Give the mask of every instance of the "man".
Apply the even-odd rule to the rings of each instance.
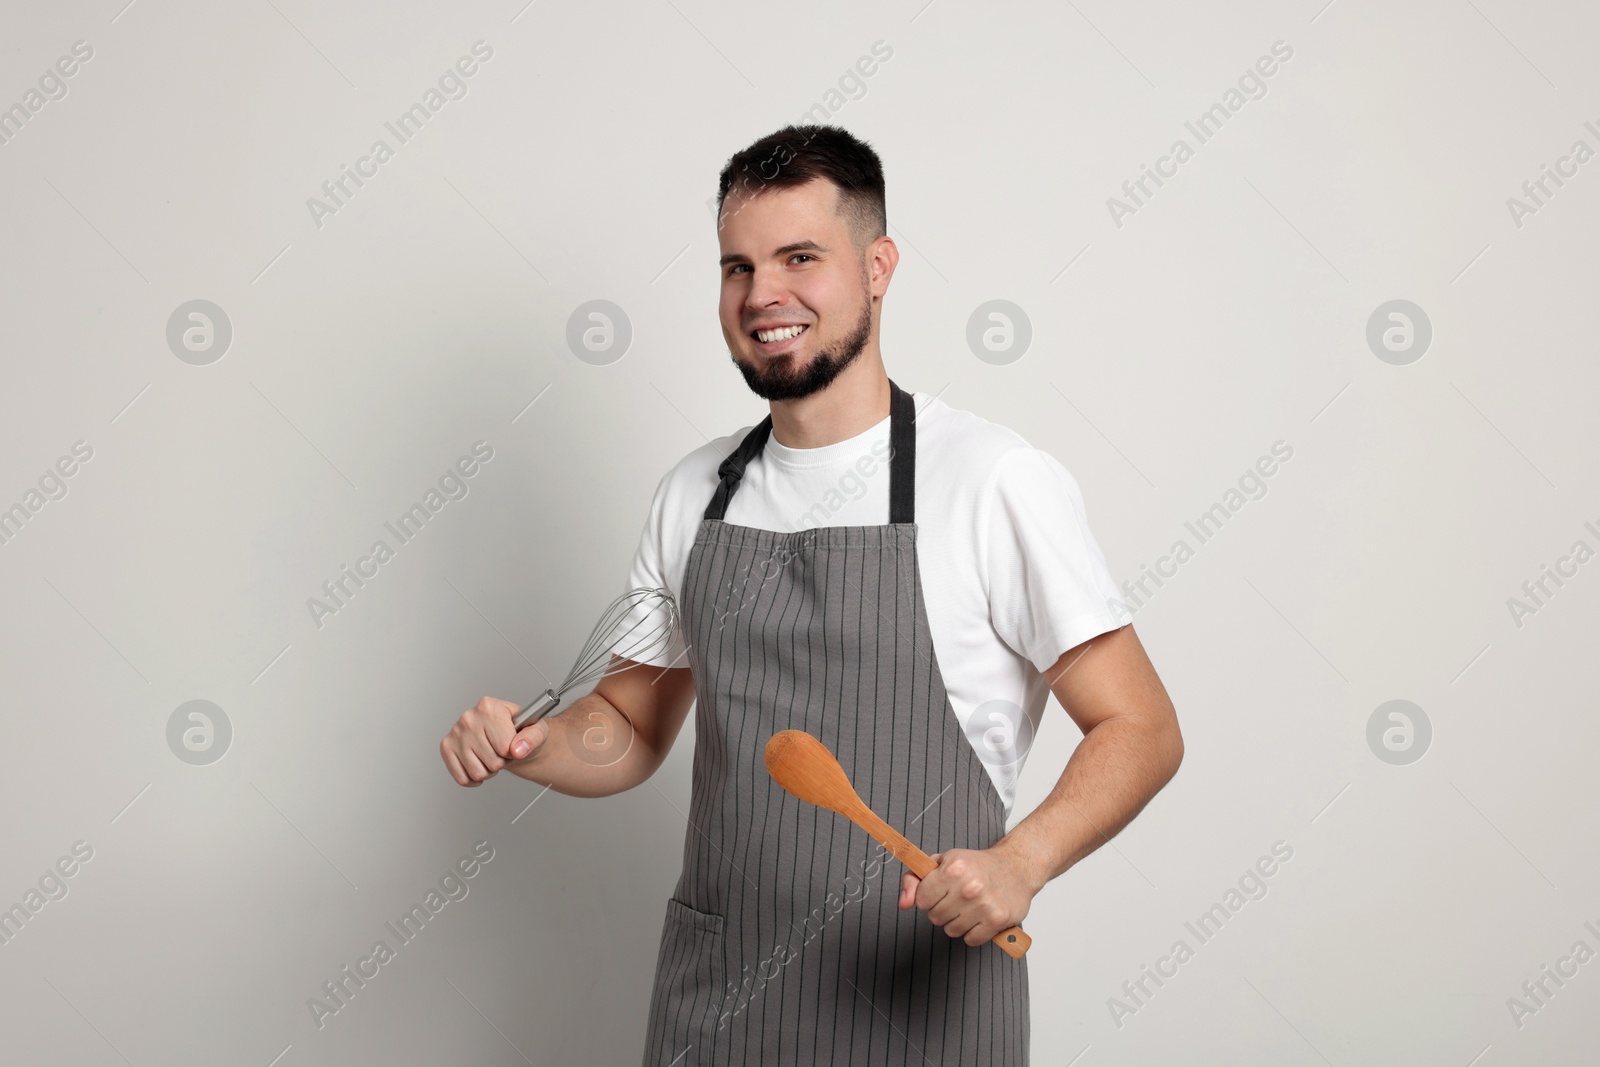
[[[440,749],[457,782],[474,786],[502,768],[573,795],[606,795],[640,785],[661,763],[696,701],[693,784],[682,875],[666,909],[648,1028],[645,1065],[866,1063],[1027,1064],[1029,1037],[1027,966],[986,941],[1024,919],[1039,889],[1123,828],[1178,769],[1183,747],[1173,708],[1132,627],[1118,618],[1116,589],[1087,525],[1077,484],[1061,464],[1008,429],[899,386],[887,376],[880,350],[881,308],[900,254],[886,231],[882,166],[871,148],[835,127],[780,129],[732,157],[720,176],[721,326],[734,363],[771,412],[761,423],[693,450],[660,480],[628,583],[677,595],[682,624],[665,654],[607,679],[563,713],[516,732],[513,704],[488,698],[465,712]],[[764,744],[779,729],[805,729],[835,753],[866,804],[940,862],[924,880],[903,871],[897,900],[882,889],[886,857],[858,827],[787,794],[764,770]],[[1007,833],[1017,775],[1050,690],[1085,734],[1048,799]],[[612,738],[606,759],[585,749],[581,736]]]

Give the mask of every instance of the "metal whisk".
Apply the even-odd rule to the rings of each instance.
[[[627,668],[611,660],[612,651],[626,660],[647,660],[667,647],[678,622],[677,605],[672,593],[664,589],[631,589],[610,602],[579,654],[572,670],[557,688],[547,690],[517,713],[513,721],[518,729],[537,722],[558,706],[563,695],[577,687],[589,685]],[[618,633],[620,627],[637,610],[643,608],[641,618]]]

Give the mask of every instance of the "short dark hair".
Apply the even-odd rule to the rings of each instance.
[[[720,229],[723,204],[732,191],[751,196],[770,189],[795,187],[823,177],[838,188],[840,210],[847,218],[859,248],[886,233],[885,186],[881,162],[874,149],[842,128],[829,125],[788,125],[760,139],[730,157],[719,175],[717,206]]]

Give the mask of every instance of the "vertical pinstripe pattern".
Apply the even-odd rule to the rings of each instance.
[[[910,495],[914,450],[895,448],[890,488],[901,520],[880,526],[827,527],[788,533],[730,524],[720,518],[743,470],[771,427],[764,421],[724,464],[722,483],[697,531],[680,598],[697,694],[693,784],[682,874],[666,911],[648,1025],[644,1067],[959,1065],[1017,1067],[1029,1061],[1027,966],[989,943],[971,948],[928,921],[925,911],[895,907],[902,867],[850,821],[791,797],[766,772],[762,750],[773,733],[790,727],[812,733],[834,752],[865,802],[925,851],[987,847],[1004,834],[1003,806],[991,780],[956,720],[935,657],[922,596]],[[893,384],[892,433],[913,423],[909,397]]]

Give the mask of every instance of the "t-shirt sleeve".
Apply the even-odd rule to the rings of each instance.
[[[1128,617],[1116,610],[1117,592],[1101,551],[1090,530],[1080,489],[1068,470],[1050,454],[1031,446],[1020,446],[1001,455],[984,499],[987,510],[985,559],[991,621],[998,634],[1015,651],[1029,660],[1042,673],[1055,663],[1066,650],[1127,623]]]
[[[646,600],[641,599],[624,617],[616,632],[618,636],[610,649],[616,654],[648,665],[660,667],[688,667],[682,617],[676,610],[668,610],[658,599]],[[669,481],[673,474],[669,471],[658,484],[628,575],[627,590],[660,589],[669,592],[676,604],[680,575],[671,574],[667,559]],[[664,631],[670,634],[667,644],[654,655],[643,655],[642,644]]]

